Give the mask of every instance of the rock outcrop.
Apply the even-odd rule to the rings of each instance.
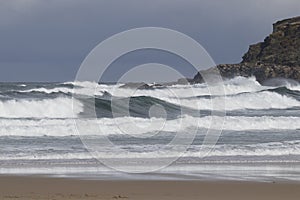
[[[273,64],[265,64],[259,63],[261,64],[249,63],[242,63],[238,64],[222,64],[215,67],[219,70],[219,72],[223,78],[232,78],[236,76],[241,76],[246,77],[255,76],[258,82],[262,83],[266,80],[272,78],[284,78],[296,80],[300,82],[300,67],[286,66],[279,65]],[[204,82],[200,73],[198,73],[193,79],[192,83],[197,83]],[[201,73],[207,73],[206,71],[202,71]]]
[[[254,45],[251,45],[248,52],[243,56],[243,63],[266,63],[279,65],[294,66],[300,66],[300,16],[295,18],[289,19],[277,22],[278,23],[273,24],[273,33],[269,36],[262,42]]]
[[[296,17],[294,18],[288,19],[277,22],[273,25],[273,33],[262,42],[257,44],[251,45],[248,52],[243,57],[243,61],[238,64],[223,64],[216,66],[216,67],[224,78],[231,78],[235,76],[243,76],[247,77],[251,76],[255,76],[260,83],[270,78],[288,78],[300,81],[300,17]],[[195,83],[203,81],[199,72],[191,82]],[[206,71],[202,71],[201,73],[206,73],[211,69]]]

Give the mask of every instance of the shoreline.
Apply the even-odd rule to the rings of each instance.
[[[10,176],[17,177],[38,177],[59,178],[88,180],[111,181],[117,180],[132,181],[142,181],[146,180],[161,181],[233,181],[249,182],[253,181],[258,182],[273,182],[300,183],[300,162],[295,162],[287,163],[277,162],[271,163],[267,162],[241,163],[234,162],[230,163],[191,163],[187,164],[183,163],[179,163],[171,165],[166,168],[153,172],[149,173],[127,174],[129,173],[120,172],[110,169],[103,165],[97,165],[94,163],[81,163],[81,166],[76,166],[72,163],[62,162],[65,164],[57,163],[55,164],[50,161],[39,163],[32,162],[33,165],[29,165],[24,160],[21,167],[13,167],[14,162],[7,165],[2,165],[0,172],[0,177]]]
[[[177,181],[165,180],[166,181],[148,180],[85,180],[73,178],[59,178],[32,176],[6,176],[0,175],[0,199],[89,199],[137,199],[141,200],[150,199],[164,199],[168,200],[191,199],[222,199],[226,200],[241,199],[270,199],[274,200],[285,199],[299,199],[300,193],[300,183],[284,182],[266,182],[232,181],[209,181],[205,180],[195,181]]]

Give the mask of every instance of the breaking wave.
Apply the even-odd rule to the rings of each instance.
[[[211,123],[211,116],[197,118],[190,116],[185,116],[181,118],[171,120],[167,120],[160,118],[144,118],[128,117],[112,118],[90,119],[80,119],[79,123],[81,128],[86,131],[80,133],[86,135],[96,135],[100,136],[107,135],[122,135],[126,134],[133,135],[146,134],[156,132],[162,132],[177,133],[178,131],[187,132],[190,130],[194,130],[198,127],[200,128],[198,134],[206,134],[206,129],[215,127]],[[0,136],[63,136],[78,135],[75,121],[72,119],[43,119],[39,120],[33,119],[0,119]],[[226,116],[223,130],[241,131],[252,130],[250,131],[279,130],[295,130],[300,129],[300,117],[274,117],[266,116],[260,117]],[[215,119],[222,122],[221,117]]]
[[[75,101],[73,102],[71,98],[59,97],[60,98],[48,99],[20,99],[14,100],[0,101],[0,117],[5,118],[72,118],[76,117],[79,113],[83,111],[83,106],[81,102]]]

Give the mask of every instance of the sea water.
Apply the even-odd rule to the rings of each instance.
[[[121,84],[102,84],[86,82],[48,83],[0,83],[0,174],[44,174],[48,175],[103,179],[219,179],[242,180],[287,180],[300,181],[300,85],[287,83],[274,86],[264,86],[260,84],[253,78],[238,77],[223,82],[226,96],[225,106],[226,116],[215,116],[222,124],[221,134],[213,148],[203,145],[203,141],[207,132],[211,127],[211,116],[213,112],[212,99],[216,102],[221,101],[222,96],[217,94],[211,96],[206,84],[159,86],[148,89],[134,89],[125,87]],[[117,171],[102,163],[84,144],[81,137],[92,138],[96,140],[109,139],[116,148],[102,149],[101,158],[126,159],[134,158],[145,159],[161,159],[174,157],[174,162],[150,173],[143,173],[133,174]],[[188,132],[196,128],[197,132],[194,139],[185,151],[179,155],[178,149],[170,147],[161,154],[161,150],[181,131]],[[165,111],[163,116],[152,116],[149,111],[153,105],[160,105]],[[116,99],[120,102],[129,102],[128,112],[120,112],[125,108],[123,104],[112,104],[112,99]],[[128,129],[128,122],[134,122],[139,128]],[[206,148],[210,148],[208,154],[203,157],[198,155]],[[96,113],[96,117],[90,114],[91,109]],[[89,125],[97,123],[99,129]],[[181,108],[188,112],[182,114]],[[78,122],[82,128],[78,131]],[[131,93],[130,98],[125,95]],[[122,149],[124,154],[117,150]],[[184,119],[184,124],[180,123]]]

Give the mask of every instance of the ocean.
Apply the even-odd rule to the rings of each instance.
[[[264,86],[260,84],[253,78],[237,77],[223,82],[226,95],[225,116],[216,116],[222,124],[217,143],[211,147],[203,144],[207,131],[211,126],[211,115],[219,112],[212,112],[211,99],[218,101],[221,97],[217,95],[211,96],[206,84],[159,86],[143,89],[133,90],[120,84],[100,84],[88,82],[46,83],[0,83],[0,174],[31,174],[70,177],[80,177],[90,179],[173,179],[177,180],[212,179],[269,181],[278,180],[300,181],[300,85],[286,81],[279,84]],[[149,160],[156,163],[166,159],[173,161],[147,173],[129,173],[125,170],[117,171],[123,166],[111,166],[104,162],[122,160],[122,164],[140,168]],[[186,149],[168,145],[179,132],[182,142],[196,129],[195,136]],[[100,145],[94,152],[88,146],[88,142]],[[112,145],[103,144],[107,138]],[[207,151],[207,155],[202,156],[200,151]],[[136,167],[130,160],[137,159]],[[112,103],[112,99],[117,99],[117,103]],[[90,115],[92,110],[97,116]],[[128,101],[129,110],[125,109]],[[126,94],[132,94],[130,99]],[[193,92],[191,97],[191,87]]]

